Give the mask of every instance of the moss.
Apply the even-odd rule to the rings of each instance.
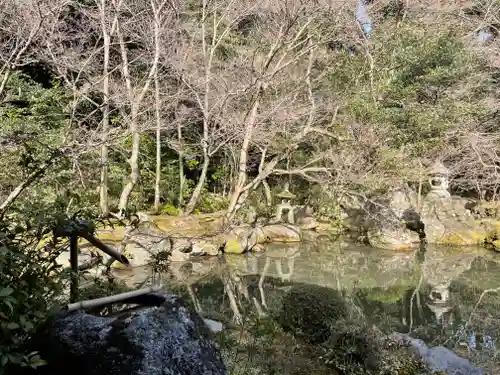
[[[380,302],[386,304],[393,304],[399,301],[403,297],[405,293],[409,286],[404,285],[402,286],[398,286],[386,289],[374,289],[372,294],[371,292],[367,297],[369,299]]]
[[[440,238],[438,243],[441,245],[456,246],[477,245],[481,245],[484,241],[487,236],[487,234],[483,232],[471,231],[460,233],[455,232],[443,236]]]
[[[318,344],[325,341],[330,337],[332,327],[347,317],[347,307],[342,296],[338,291],[321,286],[313,285],[300,284],[293,287],[284,298],[282,308],[278,317],[278,321],[285,331],[291,332],[295,336],[300,338],[307,342]]]
[[[166,204],[160,209],[160,213],[163,215],[175,216],[179,216],[180,212],[178,208],[171,204]]]
[[[226,253],[237,254],[242,254],[244,251],[240,243],[237,239],[233,238],[231,239],[226,240],[226,244],[224,248],[224,252]]]

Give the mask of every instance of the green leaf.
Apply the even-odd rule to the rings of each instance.
[[[9,287],[4,287],[6,288],[0,289],[0,297],[6,297],[12,294],[14,291],[13,289]]]
[[[20,327],[19,324],[18,324],[14,322],[11,322],[6,325],[7,329],[12,330],[18,329]]]

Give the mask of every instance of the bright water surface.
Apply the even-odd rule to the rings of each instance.
[[[500,372],[500,255],[477,248],[429,247],[400,253],[377,250],[354,244],[326,240],[311,244],[269,245],[264,253],[202,258],[186,263],[172,264],[167,272],[154,272],[152,268],[144,268],[121,272],[120,277],[131,283],[141,283],[147,278],[154,283],[163,283],[165,290],[183,294],[199,312],[226,322],[248,321],[247,317],[263,314],[279,307],[280,298],[292,286],[298,284],[313,284],[339,290],[361,311],[367,322],[375,324],[387,331],[411,332],[432,346],[444,345],[488,369],[493,374]],[[300,370],[294,362],[292,370],[283,373],[305,374],[313,369]],[[314,369],[318,373],[329,373],[318,369]]]

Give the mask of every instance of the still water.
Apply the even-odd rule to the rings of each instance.
[[[153,267],[122,271],[118,276],[131,284],[162,283],[166,290],[181,294],[201,313],[228,323],[248,322],[248,316],[261,316],[280,308],[281,297],[294,285],[305,284],[326,287],[340,291],[359,310],[366,321],[388,331],[409,333],[424,340],[431,346],[444,345],[494,373],[500,373],[500,255],[477,248],[428,247],[399,253],[374,249],[346,242],[321,241],[314,243],[285,245],[269,244],[265,252],[258,254],[232,255],[210,258],[201,258],[189,262],[172,264],[167,271],[158,271]],[[329,373],[315,368],[316,373]],[[306,373],[309,369],[295,373]]]

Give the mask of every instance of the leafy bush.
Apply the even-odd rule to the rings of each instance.
[[[63,275],[60,267],[56,262],[58,251],[46,251],[37,246],[40,240],[47,231],[18,227],[13,230],[9,228],[5,222],[0,222],[0,374],[4,375],[8,365],[16,365],[36,367],[44,363],[36,353],[23,353],[22,346],[37,324],[46,318],[50,305],[56,301],[62,290]]]
[[[163,206],[160,211],[160,214],[172,216],[178,216],[180,212],[179,209],[170,203],[164,205]]]

